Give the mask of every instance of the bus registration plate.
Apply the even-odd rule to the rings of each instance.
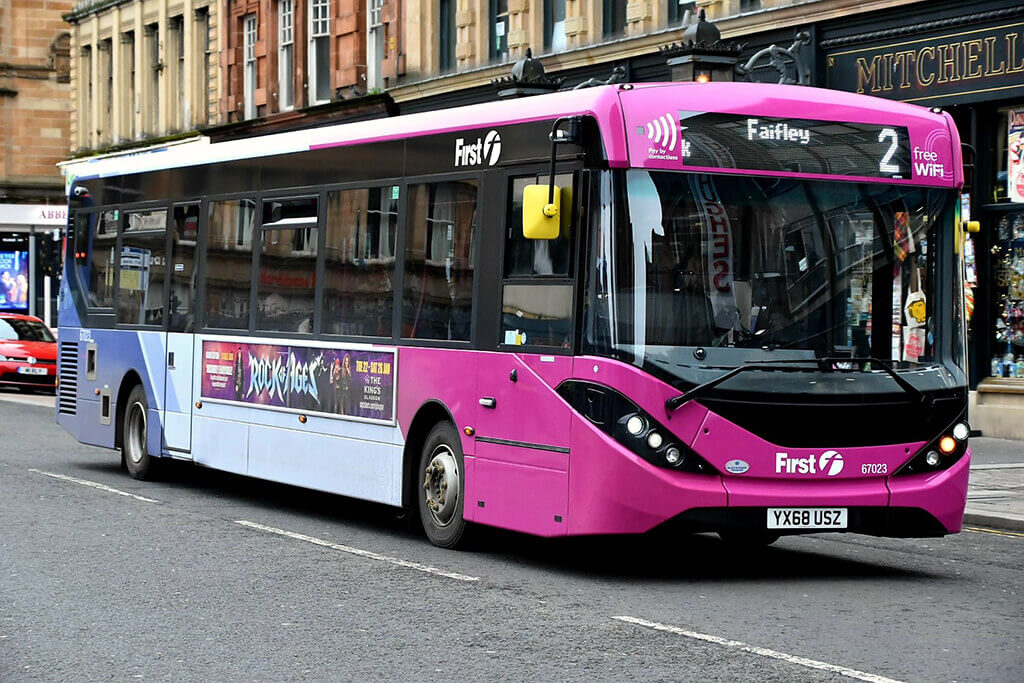
[[[772,529],[847,529],[847,508],[767,508],[767,528]]]

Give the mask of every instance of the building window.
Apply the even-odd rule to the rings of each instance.
[[[383,83],[381,67],[385,54],[384,25],[382,19],[382,8],[385,0],[368,0],[369,19],[367,23],[368,27],[367,54],[367,76],[366,85],[368,91],[383,88]]]
[[[89,147],[91,143],[91,123],[93,78],[92,73],[92,46],[84,46],[81,51],[80,72],[81,95],[80,99],[81,105],[79,110],[80,126],[79,135],[81,146]]]
[[[121,114],[120,131],[122,137],[128,139],[134,139],[136,134],[135,125],[135,100],[136,78],[135,51],[135,34],[132,30],[121,35],[123,80],[122,90],[123,98]]]
[[[255,53],[255,45],[257,38],[257,20],[255,14],[250,14],[243,17],[244,63],[244,119],[256,118],[255,92],[257,87],[257,73]]]
[[[684,19],[687,11],[693,14],[696,4],[694,0],[667,0],[667,23],[670,25],[678,24]]]
[[[763,6],[762,5],[762,0],[740,0],[740,12],[747,12],[761,10]]]
[[[456,64],[455,41],[456,31],[455,20],[456,4],[455,0],[439,0],[439,34],[438,38],[439,54],[439,73],[454,71]]]
[[[610,36],[620,35],[625,32],[626,18],[626,0],[603,0],[603,36]]]
[[[102,60],[101,70],[102,78],[101,106],[103,107],[103,118],[97,127],[100,132],[100,138],[105,141],[112,141],[114,125],[112,118],[113,80],[113,56],[112,39],[104,39],[99,44],[100,56]]]
[[[280,110],[291,110],[294,105],[294,15],[293,0],[280,0],[278,7],[278,26],[279,30],[278,43],[278,71],[279,93],[278,106]]]
[[[544,0],[544,50],[552,52],[557,52],[565,49],[566,45],[565,25],[566,13],[566,0]]]
[[[508,57],[508,37],[509,23],[508,0],[490,0],[490,59],[504,62]]]
[[[320,104],[330,101],[331,97],[330,58],[330,0],[309,0],[310,8],[309,89],[308,95],[311,104]]]
[[[208,99],[211,91],[210,74],[211,45],[209,11],[207,7],[196,9],[196,29],[197,51],[202,57],[199,61],[200,76],[196,79],[198,86],[198,104],[195,116],[196,123],[201,125],[209,122],[209,106]]]
[[[184,128],[183,116],[185,104],[184,81],[184,33],[183,16],[171,17],[168,21],[168,25],[170,40],[168,65],[170,82],[169,87],[169,108],[168,127],[174,130],[180,130]]]
[[[147,48],[149,63],[149,74],[148,97],[144,100],[148,105],[142,109],[147,113],[146,130],[151,134],[158,133],[159,120],[158,116],[159,108],[159,79],[163,66],[160,60],[159,49],[159,30],[157,24],[150,24],[146,29]]]

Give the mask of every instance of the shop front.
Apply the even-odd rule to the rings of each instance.
[[[982,231],[970,236],[965,246],[967,308],[971,316],[968,335],[971,388],[971,426],[987,436],[1024,439],[1024,159],[1024,6],[1016,0],[984,2],[932,2],[911,4],[900,10],[870,13],[820,27],[818,81],[821,86],[941,108],[954,116],[964,144],[969,185],[960,198],[962,217],[980,222]]]
[[[56,327],[56,302],[60,273],[60,255],[67,218],[67,209],[64,205],[0,204],[0,312],[22,313],[41,317],[50,327]]]

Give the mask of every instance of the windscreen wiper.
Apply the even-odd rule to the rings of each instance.
[[[778,365],[815,363],[820,371],[831,372],[842,371],[834,366],[839,363],[873,363],[882,368],[897,384],[900,388],[909,394],[924,407],[931,408],[934,402],[931,396],[926,394],[902,377],[888,362],[872,357],[823,357],[819,358],[767,360],[736,367],[726,373],[677,396],[670,398],[666,401],[666,410],[671,413],[682,405],[703,395],[720,384],[747,370],[806,372],[809,368],[778,367]]]

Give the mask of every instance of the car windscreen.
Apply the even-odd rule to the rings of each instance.
[[[31,320],[6,318],[0,320],[0,341],[54,342],[55,338],[47,327],[38,321]]]

